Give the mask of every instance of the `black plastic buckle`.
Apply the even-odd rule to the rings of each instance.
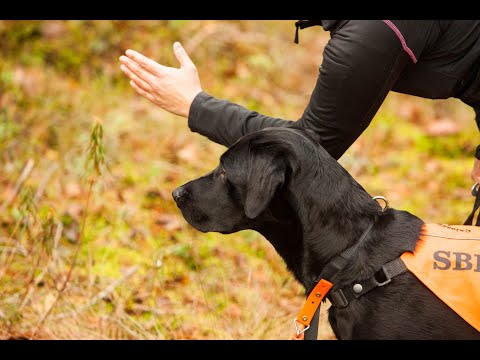
[[[377,283],[376,285],[379,287],[386,285],[391,282],[391,278],[388,276],[387,271],[386,272],[383,265],[382,268],[378,271],[375,273],[374,278]],[[380,279],[379,277],[380,275]]]

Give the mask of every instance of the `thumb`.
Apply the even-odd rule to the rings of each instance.
[[[173,47],[174,53],[182,68],[183,67],[188,67],[195,68],[195,67],[194,63],[193,63],[183,47],[179,42],[174,42]]]

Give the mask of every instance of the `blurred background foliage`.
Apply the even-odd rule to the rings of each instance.
[[[258,112],[288,119],[299,119],[309,99],[329,35],[319,27],[301,31],[301,44],[293,44],[294,21],[86,21],[0,21],[0,338],[201,339],[286,339],[292,331],[292,319],[303,304],[303,291],[288,272],[279,256],[261,236],[248,230],[233,235],[201,234],[186,224],[170,197],[173,188],[213,169],[225,148],[189,131],[186,120],[166,113],[134,93],[119,68],[118,57],[130,47],[166,65],[178,66],[170,46],[180,40],[197,66],[204,90],[215,96],[232,100]],[[475,147],[480,141],[472,110],[455,99],[433,101],[391,92],[369,128],[339,161],[371,195],[386,195],[393,208],[409,210],[427,222],[462,224],[472,206],[470,175]],[[335,338],[327,324],[325,305],[322,310],[321,339]],[[86,167],[93,153],[99,156],[98,168]]]

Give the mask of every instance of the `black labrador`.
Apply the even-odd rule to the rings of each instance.
[[[423,223],[419,218],[405,211],[389,209],[382,213],[380,206],[346,170],[325,151],[313,133],[293,128],[268,128],[245,136],[235,143],[221,156],[219,166],[204,176],[176,188],[172,194],[185,219],[200,232],[218,232],[226,234],[246,229],[256,230],[271,242],[297,280],[307,289],[311,288],[316,278],[331,258],[356,243],[372,222],[373,226],[352,260],[335,278],[333,290],[370,277],[384,264],[415,248]],[[329,321],[337,339],[480,339],[480,333],[461,318],[409,272],[397,276],[388,286],[379,287],[351,302],[344,308],[330,306]]]

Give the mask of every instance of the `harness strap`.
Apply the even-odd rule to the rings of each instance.
[[[335,256],[324,268],[320,274],[315,280],[312,286],[306,293],[310,293],[317,282],[318,283],[321,279],[330,279],[345,267],[350,259],[364,241],[375,223],[375,221],[370,224],[362,235],[358,242],[357,242],[352,246],[343,251],[338,255]]]
[[[331,292],[328,297],[332,305],[341,308],[346,307],[350,301],[354,300],[374,289],[377,287],[381,287],[391,282],[392,278],[405,272],[408,270],[401,258],[396,258],[396,259],[385,264],[371,278],[353,283],[340,289]]]
[[[342,270],[347,264],[350,259],[364,241],[372,228],[376,221],[370,223],[370,224],[362,235],[358,242],[357,242],[352,246],[343,251],[338,255],[333,258],[324,268],[320,274],[315,280],[314,283],[307,293],[311,295],[313,292],[312,287],[321,282],[325,279],[331,279],[334,275]],[[311,323],[310,326],[304,329],[305,334],[304,335],[305,340],[316,340],[318,336],[319,310],[314,313],[314,322]],[[308,303],[308,297],[307,300]],[[298,336],[298,330],[297,333]]]
[[[472,211],[464,223],[464,225],[473,225],[473,219],[477,210],[479,209],[480,205],[480,192],[478,189],[478,184],[477,185],[476,183],[472,189],[472,195],[476,197],[474,205]],[[480,216],[479,214],[476,221],[475,226],[480,226]]]

